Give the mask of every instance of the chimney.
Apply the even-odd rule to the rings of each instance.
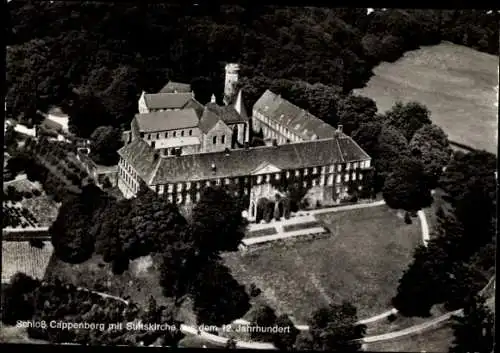
[[[211,99],[211,103],[216,103],[216,98],[214,94],[212,94]]]

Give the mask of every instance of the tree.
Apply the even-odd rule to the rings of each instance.
[[[411,102],[404,104],[401,102],[397,102],[391,109],[385,113],[388,124],[400,130],[408,141],[410,141],[417,130],[428,124],[431,124],[430,113],[426,107],[417,102]]]
[[[241,317],[250,309],[249,298],[244,286],[239,284],[231,275],[230,270],[219,261],[207,261],[201,268],[193,285],[191,286],[190,293],[194,301],[194,311],[196,312],[198,324],[215,325],[220,326],[231,322]]]
[[[374,122],[377,111],[377,107],[375,103],[372,99],[366,97],[353,95],[349,95],[340,101],[338,109],[339,122],[338,123],[343,125],[343,130],[346,134],[351,135],[355,131],[363,124]]]
[[[73,104],[68,110],[69,118],[69,127],[70,131],[80,137],[89,138],[98,126],[105,126],[111,124],[112,119],[100,97],[93,93],[83,91],[78,93],[78,95]],[[93,117],[90,120],[89,117]]]
[[[383,188],[383,197],[389,207],[396,209],[402,209],[408,212],[414,212],[428,206],[432,203],[432,198],[425,173],[424,172],[422,163],[418,160],[406,158],[400,161],[400,163],[386,179]]]
[[[452,150],[451,150],[447,136],[441,128],[433,124],[426,124],[416,131],[409,144],[409,148],[412,154],[413,155],[421,160],[424,166],[424,172],[431,188],[435,188],[442,173],[443,168],[447,166],[451,158]]]
[[[280,350],[291,350],[293,349],[299,333],[300,332],[295,326],[286,313],[285,315],[281,315],[276,318],[275,324],[279,327],[285,329],[286,331],[282,333],[277,333],[273,335],[272,341],[276,347]]]
[[[90,137],[91,143],[90,152],[90,156],[96,163],[108,166],[117,164],[119,159],[117,152],[119,148],[123,145],[122,136],[120,130],[111,126],[100,126],[94,130]]]
[[[380,191],[383,187],[385,180],[389,174],[393,172],[394,168],[399,164],[400,160],[410,155],[408,148],[406,139],[400,131],[391,125],[384,124],[380,130],[371,155],[373,159],[373,165],[376,173],[374,183],[375,191]]]
[[[89,210],[76,195],[67,199],[61,207],[56,219],[49,228],[49,232],[54,249],[55,255],[60,259],[69,263],[80,263],[86,261],[92,254],[94,250],[94,238],[89,232],[90,219]]]
[[[468,247],[472,253],[491,241],[496,235],[496,193],[497,189],[496,172],[496,156],[483,150],[464,154],[456,154],[439,181],[439,185],[445,193],[443,199],[451,204],[457,218],[463,224],[465,238],[468,242]]]
[[[452,353],[462,353],[471,352],[490,353],[494,351],[494,314],[489,310],[483,297],[479,296],[472,296],[467,302],[464,308],[463,316],[454,316],[452,325],[454,333],[454,338],[453,345],[448,352]]]
[[[40,282],[22,273],[18,272],[11,277],[10,283],[3,288],[2,292],[2,322],[8,325],[14,325],[19,320],[30,320],[35,310],[33,299],[33,292]]]
[[[364,336],[366,330],[366,326],[358,323],[357,312],[356,308],[350,303],[345,302],[340,305],[331,305],[328,307],[319,309],[314,312],[310,320],[310,330],[312,345],[312,349],[317,350],[346,351],[351,352],[360,351],[361,347],[360,339]]]
[[[192,236],[194,240],[194,244],[199,251],[210,256],[217,254],[221,251],[233,251],[237,250],[245,234],[247,222],[242,216],[242,208],[238,199],[233,196],[228,194],[223,188],[206,188],[200,199],[193,209],[191,217]]]
[[[256,327],[265,328],[274,326],[276,322],[277,317],[273,309],[266,305],[259,305],[253,310],[251,324],[252,327]],[[254,340],[265,342],[270,342],[275,338],[273,333],[254,332],[250,332],[250,337]]]

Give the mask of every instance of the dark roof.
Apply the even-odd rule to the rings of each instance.
[[[146,105],[149,109],[181,109],[185,107],[193,98],[192,93],[157,93],[155,94],[145,94],[144,97]]]
[[[221,120],[219,116],[211,110],[206,107],[205,107],[198,126],[200,130],[204,133],[208,133],[217,123],[220,119]]]
[[[172,110],[142,114],[136,114],[135,118],[140,132],[152,132],[197,127],[199,120],[195,110],[191,108],[192,109]]]
[[[338,142],[351,139],[340,132],[336,138],[311,141],[275,146],[233,150],[228,154],[224,152],[205,153],[173,157],[161,158],[160,164],[153,175],[146,179],[151,185],[163,184],[191,180],[203,180],[216,178],[233,177],[250,175],[256,168],[269,163],[283,170],[328,165],[343,161],[357,161],[371,158],[354,143],[345,142]],[[212,170],[212,164],[216,165],[216,174]],[[346,151],[340,150],[346,146]]]
[[[269,118],[279,123],[303,138],[308,140],[313,139],[321,139],[330,138],[334,136],[336,129],[310,113],[298,107],[280,96],[275,94],[267,89],[255,104],[254,109]]]
[[[248,121],[248,117],[240,116],[236,110],[233,105],[224,106],[220,106],[215,103],[210,102],[206,104],[206,107],[216,114],[227,124],[243,123]]]
[[[170,81],[158,92],[161,93],[189,93],[192,91],[191,86],[190,84],[182,83],[171,81]]]
[[[194,98],[190,100],[183,109],[193,108],[198,116],[199,118],[203,114],[204,106],[195,99]]]
[[[150,176],[158,165],[160,161],[160,158],[156,152],[142,139],[139,138],[134,140],[130,143],[125,145],[120,149],[118,150],[118,154],[123,158],[131,165],[132,165],[136,172],[140,175],[143,180],[148,181]]]

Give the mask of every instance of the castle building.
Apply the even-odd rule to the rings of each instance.
[[[367,171],[371,169],[371,159],[352,138],[344,134],[341,126],[336,129],[272,92],[267,90],[253,106],[251,120],[245,109],[241,91],[237,95],[234,104],[219,106],[213,100],[197,111],[186,98],[165,99],[162,104],[152,105],[160,109],[137,114],[132,121],[125,145],[119,150],[118,185],[125,197],[134,197],[143,185],[166,197],[171,202],[181,205],[190,205],[198,201],[203,188],[215,185],[224,185],[231,192],[248,200],[248,219],[253,220],[257,219],[263,199],[273,203],[277,210],[282,210],[281,202],[294,187],[304,191],[301,197],[309,207],[333,205],[348,197],[351,189],[361,190]],[[263,132],[265,139],[274,141],[271,145],[252,147],[248,146],[250,129]],[[139,101],[139,106],[145,102],[152,109],[150,102],[160,98],[144,94]],[[234,86],[232,66],[226,69],[226,84]],[[171,108],[174,100],[178,106],[184,104],[184,108]],[[226,86],[225,92],[234,96],[234,92]],[[157,93],[185,95],[188,92],[172,93]]]

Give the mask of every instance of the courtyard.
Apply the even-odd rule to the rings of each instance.
[[[299,324],[304,324],[314,310],[329,303],[339,303],[346,299],[357,306],[360,320],[391,309],[390,301],[396,290],[400,276],[412,259],[414,248],[422,243],[419,219],[414,219],[413,224],[407,225],[398,213],[384,205],[370,208],[315,215],[319,221],[330,233],[314,239],[286,241],[280,241],[264,248],[257,248],[244,253],[230,253],[223,256],[226,263],[231,269],[234,277],[241,283],[248,286],[253,283],[262,290],[261,295],[253,301],[265,302],[276,310],[278,314],[287,313]]]

